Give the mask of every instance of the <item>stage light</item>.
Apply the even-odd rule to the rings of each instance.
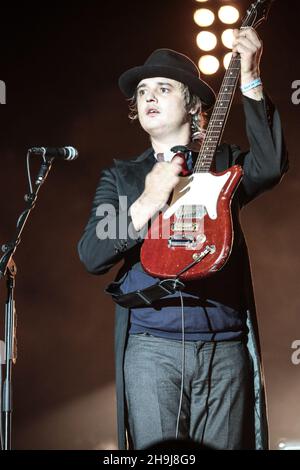
[[[227,24],[232,24],[236,22],[239,18],[239,11],[234,6],[226,5],[228,6],[223,6],[219,9],[218,14],[219,19],[224,23]]]
[[[228,29],[224,30],[221,36],[222,41],[225,47],[229,48],[227,49],[232,49],[232,45],[234,37],[233,34],[233,29]]]
[[[194,20],[196,24],[202,27],[206,27],[211,25],[214,21],[215,17],[214,13],[210,10],[205,8],[200,8],[195,11],[194,16]]]
[[[293,441],[283,440],[278,443],[278,449],[281,450],[300,450],[300,442],[299,440]]]
[[[201,72],[207,75],[211,75],[215,73],[216,73],[220,66],[219,61],[215,56],[209,55],[203,55],[199,60],[198,65]]]
[[[223,61],[223,65],[226,70],[227,70],[232,56],[232,54],[233,53],[229,52],[224,56]]]
[[[196,41],[199,48],[205,51],[209,51],[213,50],[216,47],[217,43],[217,39],[216,35],[210,32],[206,31],[201,31],[197,36]]]
[[[196,36],[196,43],[199,49],[205,54],[199,59],[198,64],[200,71],[208,76],[220,71],[222,64],[227,70],[232,57],[232,51],[226,53],[225,48],[232,50],[233,40],[234,42],[233,28],[238,26],[224,26],[227,25],[232,25],[238,21],[240,17],[239,8],[235,6],[238,2],[231,2],[227,0],[222,0],[211,2],[208,0],[194,0],[198,3],[202,3],[201,8],[195,8],[194,13],[194,21],[201,29]],[[212,56],[210,51],[213,51]]]

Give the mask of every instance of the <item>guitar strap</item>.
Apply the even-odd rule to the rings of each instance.
[[[164,279],[151,286],[141,290],[137,290],[126,294],[123,293],[118,282],[112,282],[105,290],[106,293],[110,294],[115,302],[124,307],[131,308],[145,306],[150,306],[155,301],[181,290],[185,289],[185,285],[178,277],[190,269],[196,264],[200,262],[205,256],[214,251],[214,247],[207,245],[194,261],[186,266],[178,272],[175,278],[168,279]]]
[[[125,294],[121,291],[119,284],[114,282],[110,284],[105,290],[105,292],[111,295],[114,301],[122,307],[131,308],[146,306],[150,306],[153,302],[161,299],[171,294],[173,294],[177,291],[181,291],[185,288],[185,284],[177,278],[171,279],[165,279],[158,282],[152,286],[146,288],[141,290],[138,290]]]

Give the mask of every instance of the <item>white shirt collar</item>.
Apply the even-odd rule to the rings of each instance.
[[[175,154],[176,153],[170,150],[168,150],[162,154],[164,154],[164,161],[170,162]],[[157,153],[154,153],[155,158],[157,159]]]

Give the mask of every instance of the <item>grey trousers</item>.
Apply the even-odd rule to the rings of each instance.
[[[241,341],[208,342],[198,341],[185,341],[183,393],[178,438],[195,442],[212,449],[254,449],[253,390],[252,368],[246,345]],[[182,345],[181,341],[158,338],[147,334],[129,335],[125,356],[124,369],[125,389],[130,438],[135,449],[142,449],[164,440],[171,440],[175,438],[178,412],[180,400],[182,367]]]

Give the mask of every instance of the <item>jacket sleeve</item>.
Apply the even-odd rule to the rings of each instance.
[[[127,206],[126,197],[122,205],[122,198],[119,198],[116,180],[115,168],[111,168],[103,171],[98,185],[96,191],[92,206],[91,214],[82,236],[78,244],[78,250],[80,259],[90,273],[97,274],[101,274],[107,272],[110,268],[124,257],[125,253],[136,245],[142,240],[141,234],[135,231],[132,222]]]
[[[250,150],[244,153],[237,145],[231,145],[232,158],[231,165],[239,164],[243,167],[244,173],[240,191],[241,195],[241,205],[248,203],[263,192],[275,186],[281,179],[284,174],[288,169],[288,159],[287,152],[284,140],[280,117],[269,97],[266,94],[263,100],[257,101],[247,97],[243,96],[244,111],[246,120],[246,129]]]

